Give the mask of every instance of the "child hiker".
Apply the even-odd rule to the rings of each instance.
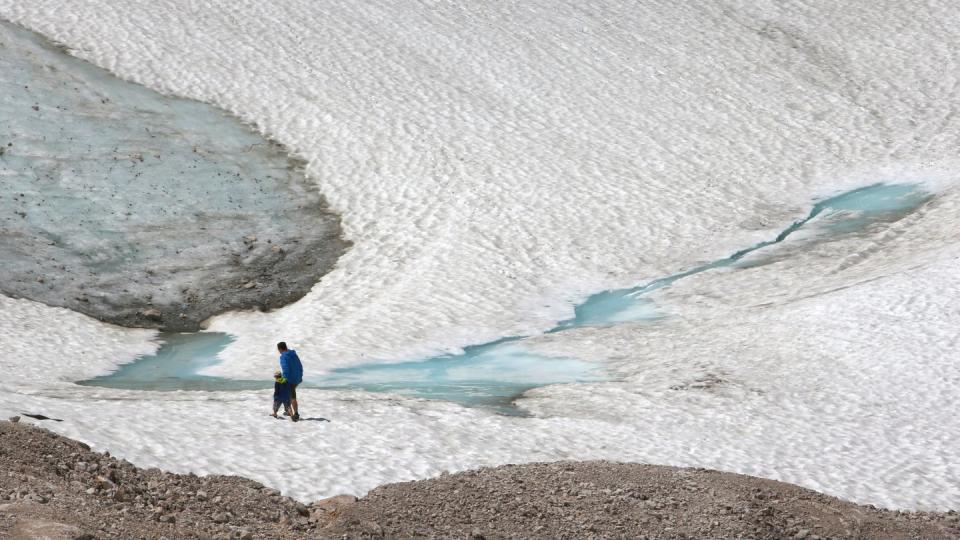
[[[277,412],[282,404],[284,410],[287,415],[291,415],[291,387],[280,371],[274,372],[274,379],[275,383],[274,388],[272,415],[274,418],[278,418]]]

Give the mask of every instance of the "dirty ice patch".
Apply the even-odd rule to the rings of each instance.
[[[0,21],[0,192],[0,293],[75,310],[112,323],[131,326],[159,326],[175,330],[196,329],[202,320],[229,309],[282,306],[301,297],[328,271],[344,249],[337,217],[327,211],[323,197],[305,176],[301,162],[289,158],[284,148],[262,137],[227,113],[200,102],[166,96],[120,79],[106,71],[71,56],[37,35]]]

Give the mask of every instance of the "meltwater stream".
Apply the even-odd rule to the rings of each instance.
[[[715,269],[734,266],[747,256],[766,247],[783,242],[791,235],[816,221],[822,235],[833,236],[859,232],[876,223],[888,223],[896,220],[931,199],[933,195],[914,184],[874,184],[853,190],[816,202],[806,217],[791,224],[774,238],[736,252],[725,258],[719,259],[631,288],[606,291],[593,295],[575,308],[575,316],[558,324],[550,333],[562,331],[569,328],[644,320],[656,320],[661,317],[650,300],[641,297],[647,293],[664,288],[685,277]]]
[[[529,389],[552,384],[606,380],[606,376],[597,364],[577,359],[545,356],[528,350],[523,342],[531,336],[515,336],[480,345],[466,347],[462,353],[442,355],[419,361],[384,364],[374,363],[333,370],[321,377],[305,379],[305,387],[336,389],[355,389],[450,401],[469,406],[484,406],[504,414],[521,414],[512,404],[514,399]],[[814,241],[862,231],[872,226],[895,221],[934,197],[916,184],[875,184],[850,191],[816,202],[806,217],[793,223],[774,238],[736,252],[729,256],[631,288],[601,292],[592,296],[575,308],[575,315],[547,332],[554,333],[580,327],[642,321],[654,322],[664,317],[644,295],[669,286],[680,279],[709,270],[735,266],[751,253],[781,242],[802,228],[815,232]],[[81,382],[85,385],[145,390],[241,390],[270,388],[272,381],[265,376],[263,381],[236,380],[202,375],[197,372],[218,362],[217,355],[232,339],[221,333],[192,333],[161,335],[163,344],[156,354],[145,356],[121,367],[112,374]]]
[[[529,389],[550,384],[602,380],[603,376],[595,364],[574,359],[545,357],[528,352],[517,342],[521,337],[467,348],[461,354],[437,356],[424,361],[383,364],[369,364],[333,370],[320,377],[309,377],[309,358],[305,358],[307,374],[302,387],[332,389],[356,389],[374,392],[384,392],[429,399],[450,401],[467,406],[484,406],[506,415],[517,415],[521,412],[511,405],[512,400]],[[155,354],[145,355],[110,374],[78,383],[82,385],[138,390],[171,391],[230,391],[273,388],[273,381],[268,377],[276,367],[275,363],[268,364],[263,381],[241,380],[203,375],[197,372],[219,362],[217,354],[233,340],[225,333],[207,332],[203,333],[170,333],[161,335],[162,345]]]

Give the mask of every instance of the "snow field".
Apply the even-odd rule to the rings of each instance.
[[[956,147],[957,128],[945,106],[954,94],[951,48],[958,28],[939,24],[951,6],[871,8],[869,2],[839,8],[825,2],[754,6],[633,5],[540,2],[498,6],[351,4],[216,2],[184,9],[178,2],[94,2],[65,9],[59,2],[0,3],[0,14],[64,42],[82,57],[150,87],[214,103],[249,121],[305,159],[355,245],[303,301],[268,315],[226,314],[211,326],[239,337],[224,354],[233,375],[250,374],[279,334],[331,367],[375,358],[409,359],[509,335],[535,333],[570,315],[571,303],[603,288],[627,286],[702,259],[712,259],[760,239],[803,208],[812,193],[836,183],[838,169],[943,160]]]
[[[621,383],[554,386],[534,391],[520,404],[542,418],[512,419],[451,405],[360,394],[312,393],[303,400],[333,422],[300,424],[288,448],[272,443],[294,425],[264,422],[268,397],[253,394],[160,396],[74,388],[51,380],[77,380],[151,349],[148,333],[117,330],[59,310],[2,299],[4,368],[19,370],[40,330],[51,351],[43,371],[0,392],[0,411],[13,413],[28,405],[70,420],[49,426],[144,465],[199,472],[233,472],[254,477],[303,499],[480,465],[547,459],[605,458],[712,467],[791,481],[851,500],[901,508],[957,508],[960,423],[949,412],[956,409],[957,202],[953,187],[957,141],[957,5],[948,1],[875,7],[869,2],[732,3],[725,5],[537,2],[489,5],[215,2],[186,8],[176,1],[13,2],[0,0],[0,15],[59,39],[80,56],[149,87],[217,104],[247,120],[303,158],[355,244],[304,300],[272,313],[233,313],[215,318],[210,328],[239,336],[224,353],[221,375],[262,377],[278,336],[296,345],[311,369],[423,357],[504,336],[537,333],[572,315],[572,304],[599,290],[632,286],[760,242],[806,212],[811,194],[826,195],[875,181],[943,179],[941,196],[929,207],[885,230],[826,244],[784,246],[772,262],[746,270],[702,273],[654,296],[672,318],[664,324],[588,329],[541,338],[541,349],[605,363],[624,377]],[[215,429],[197,419],[208,415],[225,418]],[[74,352],[93,350],[92,358],[76,365]],[[116,414],[125,402],[137,415]]]

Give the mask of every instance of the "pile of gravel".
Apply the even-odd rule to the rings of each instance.
[[[474,540],[501,538],[789,538],[813,540],[831,538],[960,538],[960,516],[956,513],[903,513],[854,504],[799,487],[765,479],[707,470],[605,462],[567,462],[500,467],[443,476],[429,480],[380,486],[360,500],[347,494],[304,505],[258,483],[240,477],[179,475],[152,469],[143,470],[48,431],[20,423],[0,422],[0,538],[223,538],[232,539],[255,538],[454,538]]]
[[[514,465],[455,474],[429,480],[380,486],[344,512],[324,533],[326,537],[369,538],[543,538],[547,539],[618,538],[631,539],[654,538],[791,538],[813,540],[829,538],[960,538],[960,515],[953,513],[903,513],[858,505],[789,484],[741,475],[707,470],[596,461]]]
[[[25,424],[0,421],[0,537],[103,538],[307,538],[318,525],[306,506],[258,483],[240,477],[183,475],[171,474],[155,469],[140,469],[123,460],[118,460],[105,453],[92,452],[86,445]]]

